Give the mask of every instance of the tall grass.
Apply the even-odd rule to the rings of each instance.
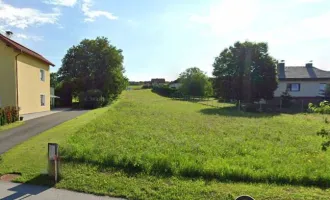
[[[161,97],[146,90],[137,90],[124,93],[123,98],[107,112],[93,121],[70,137],[64,150],[64,157],[65,161],[91,163],[103,168],[113,167],[131,172],[142,172],[154,175],[169,176],[199,177],[229,181],[268,182],[303,185],[313,185],[327,187],[330,180],[329,166],[330,162],[330,153],[320,151],[321,139],[314,134],[321,128],[329,128],[329,124],[325,123],[321,115],[309,114],[283,115],[248,114],[226,108],[215,108],[193,103],[173,100]]]

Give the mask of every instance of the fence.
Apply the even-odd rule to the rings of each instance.
[[[247,111],[245,107],[253,105],[256,111],[261,112],[267,112],[290,113],[295,113],[306,112],[308,105],[311,102],[306,100],[301,99],[297,99],[291,100],[289,105],[285,104],[281,98],[268,101],[263,101],[255,102],[252,104],[239,101],[220,101],[217,99],[213,97],[209,97],[189,96],[185,95],[183,96],[172,96],[171,98],[175,100],[194,102],[197,103],[216,108],[229,107],[229,106],[234,107],[236,106],[237,110],[240,111],[242,110]]]

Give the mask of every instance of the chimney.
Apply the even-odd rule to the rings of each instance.
[[[278,64],[278,71],[284,71],[285,65],[285,60],[281,60]]]
[[[284,78],[285,74],[285,62],[286,61],[282,60],[278,62],[277,71],[278,77],[280,78]]]
[[[5,31],[5,33],[6,37],[11,38],[13,34],[13,32],[11,31]]]
[[[307,63],[306,64],[306,68],[311,67],[313,67],[313,61],[312,60]]]

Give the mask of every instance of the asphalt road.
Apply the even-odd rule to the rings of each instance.
[[[23,125],[15,128],[0,132],[0,155],[7,151],[11,148],[38,134],[43,132],[64,122],[74,118],[88,111],[84,110],[69,110],[38,118],[26,121]]]

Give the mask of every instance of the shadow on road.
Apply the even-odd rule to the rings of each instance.
[[[16,192],[6,197],[2,198],[2,200],[6,200],[23,199],[27,198],[33,195],[37,195],[49,189],[54,185],[47,175],[40,175],[30,180],[24,184],[21,184],[7,190],[9,191]],[[38,186],[32,185],[30,184],[42,184],[49,185],[49,187],[42,186]]]

